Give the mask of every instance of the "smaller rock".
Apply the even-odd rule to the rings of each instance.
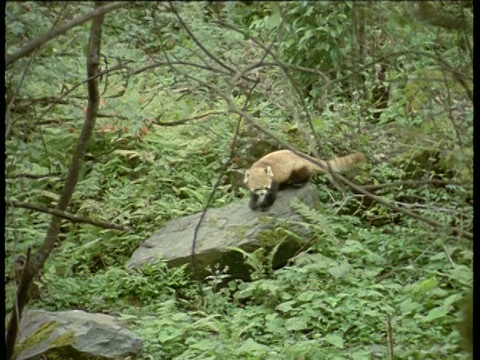
[[[139,355],[143,348],[143,341],[127,329],[125,325],[115,318],[106,314],[90,313],[78,310],[53,312],[41,310],[30,310],[24,313],[20,326],[18,339],[16,346],[17,360],[31,359],[39,355],[60,354],[66,358],[81,359],[99,358],[104,359],[123,359],[128,357],[135,358]]]

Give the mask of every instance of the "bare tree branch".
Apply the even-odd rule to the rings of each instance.
[[[452,74],[454,78],[464,89],[466,94],[470,100],[473,100],[473,92],[469,83],[471,83],[471,79],[467,78],[452,66],[444,59],[436,54],[427,51],[415,50],[403,50],[405,51],[394,52],[381,56],[362,66],[359,71],[371,68],[374,64],[400,58],[405,55],[413,55],[430,58],[436,61],[445,70]],[[286,63],[276,60],[277,66],[288,68],[299,71],[313,73],[317,74],[323,78],[326,82],[322,89],[323,90],[330,88],[333,84],[342,82],[353,76],[350,74],[332,80],[325,74],[315,69],[311,69]],[[260,47],[265,50],[267,49],[263,44],[250,34],[222,21],[214,21],[219,25],[237,32],[243,35],[247,38],[251,40]],[[266,63],[261,65],[265,66]]]
[[[230,67],[220,60],[207,49],[203,46],[203,45],[190,30],[183,20],[180,16],[176,8],[172,3],[173,2],[169,1],[169,4],[172,11],[176,16],[182,26],[188,34],[190,37],[201,50],[210,58],[218,64],[227,70],[232,75],[236,73],[236,70]]]
[[[131,4],[133,2],[113,2],[115,3],[106,4],[102,7],[98,8],[93,11],[76,18],[60,27],[49,31],[45,34],[29,42],[16,52],[5,57],[5,63],[7,67],[21,58],[29,54],[33,51],[56,37],[65,33],[69,30],[88,21],[97,16],[99,16],[119,8],[125,7]]]
[[[448,185],[457,186],[471,187],[474,185],[465,183],[454,182],[438,179],[433,179],[431,180],[417,180],[397,181],[381,184],[364,185],[362,188],[369,191],[373,191],[384,188],[400,186],[408,186],[413,187],[411,186],[428,185],[437,185],[450,186]]]
[[[10,109],[11,109],[16,99],[18,92],[18,91],[23,83],[24,80],[27,72],[33,60],[33,58],[31,58],[27,63],[24,68],[22,75],[19,82],[9,103],[5,112],[5,116],[7,121],[7,124],[5,134],[5,138],[9,140],[12,129],[14,121],[13,115],[10,113]]]
[[[88,78],[76,84],[70,89],[64,93],[59,97],[46,109],[42,112],[35,122],[34,127],[35,127],[39,124],[41,119],[48,113],[59,103],[68,95],[76,89],[84,84],[89,82],[95,80],[95,81],[102,76],[107,73],[113,72],[124,69],[126,66],[126,64],[121,63],[107,70],[97,73],[91,77]]]
[[[21,202],[14,200],[6,200],[6,205],[10,207],[19,208],[23,208],[37,211],[53,215],[58,217],[69,221],[73,223],[86,223],[103,228],[109,229],[113,229],[123,231],[129,230],[129,228],[127,227],[97,220],[86,217],[79,216],[63,211],[56,209],[51,209],[45,208],[36,204]]]
[[[303,109],[311,132],[314,137],[317,146],[319,146],[321,142],[319,137],[314,128],[311,116],[303,95],[302,91],[296,83],[288,70],[291,68],[291,65],[281,61],[276,54],[272,51],[273,43],[267,47],[249,34],[233,26],[219,21],[219,24],[230,29],[240,33],[251,40],[265,51],[262,61],[269,55],[274,59],[278,67],[282,70],[283,74],[286,78],[294,90],[297,97],[297,100],[301,105]],[[285,19],[282,13],[282,21],[278,28],[278,33],[276,34],[276,38],[279,36],[283,29],[283,24],[285,23]],[[318,71],[314,71],[323,77],[327,84],[331,83],[329,77]],[[244,72],[248,71],[251,66],[245,68],[240,75],[244,77]],[[295,70],[303,71],[307,68],[300,67],[296,67]]]
[[[21,85],[22,85],[23,81],[28,70],[33,60],[32,56],[27,63],[23,72],[20,80],[10,102],[9,103],[6,110],[6,118],[8,119],[6,132],[5,133],[5,138],[9,139],[13,123],[13,118],[11,114],[10,115],[10,110],[12,106],[13,105]],[[57,17],[54,21],[50,30],[50,31],[54,31],[53,30],[60,19],[67,5],[68,4],[64,4],[60,12]]]
[[[367,69],[377,63],[386,62],[390,61],[392,59],[396,59],[400,58],[405,55],[413,55],[421,57],[425,57],[430,58],[434,60],[445,70],[452,74],[454,78],[464,89],[466,94],[472,102],[473,100],[473,92],[468,82],[472,83],[473,79],[468,78],[462,74],[447,62],[446,60],[435,54],[427,51],[415,50],[403,50],[405,51],[394,52],[381,56],[375,59],[369,63],[365,64],[362,69]],[[337,78],[324,86],[324,88],[329,87],[335,83],[340,83],[346,80],[352,76],[352,74],[348,74],[344,76]]]
[[[229,112],[223,111],[212,111],[207,113],[196,116],[190,118],[182,119],[177,121],[167,122],[163,122],[157,121],[153,122],[153,124],[161,126],[175,126],[182,125],[195,120],[206,118],[217,115],[224,115],[228,113]]]
[[[167,61],[165,62],[156,62],[138,69],[131,72],[130,75],[136,75],[143,72],[147,70],[153,69],[158,67],[176,65],[181,65],[190,66],[202,69],[211,71],[215,73],[221,73],[226,74],[226,72],[222,70],[214,68],[210,66],[200,64],[186,61],[171,62]]]
[[[391,360],[394,360],[394,351],[393,332],[391,323],[391,319],[390,315],[387,315],[387,323],[386,321],[387,328],[387,332],[388,346],[390,357]]]
[[[63,175],[59,172],[55,173],[39,174],[36,174],[22,173],[9,176],[5,175],[5,178],[8,179],[24,178],[35,179],[39,179],[47,177],[49,177],[58,176]]]
[[[93,131],[99,106],[99,100],[98,79],[96,76],[99,70],[99,59],[103,18],[103,12],[99,11],[92,20],[88,50],[87,61],[87,77],[90,78],[87,85],[89,98],[87,112],[83,128],[76,146],[72,159],[63,190],[57,203],[56,210],[64,212],[67,208],[75,189],[81,167],[86,150],[87,143]],[[62,220],[60,217],[53,215],[52,219],[45,238],[42,245],[38,251],[29,257],[24,269],[22,277],[16,293],[16,303],[11,314],[7,328],[6,337],[7,360],[13,359],[16,339],[23,309],[29,300],[29,288],[35,276],[44,264],[53,250],[58,237]],[[95,10],[100,10],[105,3],[95,2]]]

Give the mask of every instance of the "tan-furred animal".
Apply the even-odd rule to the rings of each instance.
[[[279,188],[286,185],[302,185],[309,181],[312,174],[319,173],[323,173],[331,171],[336,172],[341,172],[348,169],[365,158],[362,153],[355,153],[342,157],[335,158],[327,161],[317,160],[323,166],[320,167],[306,159],[289,150],[279,150],[266,155],[254,163],[249,170],[245,171],[244,183],[251,193],[251,197],[249,207],[254,210],[266,211],[274,202]]]

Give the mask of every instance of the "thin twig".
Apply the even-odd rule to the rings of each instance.
[[[131,229],[127,226],[123,226],[97,220],[86,217],[76,215],[63,211],[57,209],[53,209],[45,208],[39,205],[30,203],[21,202],[14,200],[5,200],[6,206],[17,208],[21,208],[38,211],[39,212],[50,214],[69,221],[73,223],[85,223],[93,225],[99,227],[107,229],[113,229],[123,231],[127,231]]]
[[[84,80],[78,83],[73,86],[54,101],[48,108],[44,110],[38,118],[34,125],[34,128],[38,124],[41,119],[52,109],[56,106],[59,101],[60,101],[79,87],[83,85],[99,78],[107,73],[114,72],[125,69],[126,67],[126,63],[121,63],[107,70],[102,71],[90,77],[88,77]]]
[[[13,124],[13,116],[10,111],[15,100],[21,85],[22,85],[25,78],[27,72],[30,66],[33,61],[33,57],[31,57],[27,63],[22,73],[22,75],[17,86],[13,95],[8,105],[6,110],[5,115],[7,119],[7,125],[5,133],[5,139],[9,139]]]
[[[192,270],[195,275],[196,273],[195,251],[197,239],[199,230],[204,219],[207,211],[213,199],[215,193],[219,185],[226,172],[231,161],[234,156],[234,152],[236,143],[239,136],[240,126],[242,119],[240,115],[238,122],[234,135],[232,142],[232,145],[230,149],[230,155],[223,165],[221,169],[220,173],[203,210],[201,214],[198,222],[195,228],[192,243],[191,257],[192,261]],[[254,89],[258,83],[257,81],[250,89],[243,107],[244,110],[246,110],[248,106],[250,99]],[[203,288],[201,283],[198,279],[197,283],[199,287],[199,291],[202,302],[203,305],[205,301],[204,297]]]
[[[178,12],[176,8],[172,3],[170,0],[169,3],[170,8],[177,18],[183,28],[199,48],[210,58],[222,67],[224,68],[232,75],[236,73],[236,70],[230,67],[220,60],[212,53],[207,49],[203,45],[196,37],[185,23]]]
[[[387,329],[388,345],[390,357],[391,360],[394,360],[394,349],[393,336],[393,332],[391,324],[391,320],[390,315],[387,315]]]
[[[307,122],[311,132],[313,135],[317,146],[321,145],[320,139],[314,128],[313,123],[307,103],[304,101],[304,97],[302,91],[296,83],[288,70],[293,67],[291,65],[281,61],[278,57],[272,50],[273,41],[269,48],[264,45],[258,40],[246,32],[226,23],[218,22],[218,24],[235,31],[241,34],[252,41],[265,51],[264,59],[268,53],[275,61],[276,66],[280,68],[297,95],[297,100],[301,105],[304,111],[304,114],[307,119]],[[275,38],[277,38],[283,29],[283,24],[285,23],[285,19],[282,13],[282,21],[278,27],[278,32]],[[323,73],[313,70],[316,73],[320,74],[325,80],[327,84],[331,83],[330,79]],[[294,66],[295,70],[303,71],[305,68]],[[250,67],[246,67],[242,72],[246,72]],[[312,152],[317,156],[316,151],[312,148]]]
[[[36,49],[58,36],[63,34],[69,30],[86,22],[97,16],[102,15],[119,8],[129,6],[131,2],[124,2],[120,1],[111,3],[80,16],[68,22],[56,29],[52,29],[43,35],[29,42],[16,52],[12,54],[7,54],[5,57],[5,65],[8,66],[12,64],[19,59],[29,54]]]
[[[454,182],[438,179],[434,179],[430,180],[419,180],[399,181],[391,182],[383,184],[367,185],[362,186],[365,190],[372,191],[389,187],[404,186],[411,186],[409,187],[420,185],[427,185],[431,184],[434,185],[455,186],[459,186],[472,187],[473,184]]]
[[[207,118],[211,116],[218,115],[224,115],[228,113],[227,111],[212,111],[207,113],[199,115],[193,117],[170,122],[162,122],[156,121],[151,124],[153,124],[161,126],[175,126],[182,125],[195,120]]]
[[[39,174],[33,174],[25,173],[21,173],[19,174],[11,175],[9,176],[5,175],[5,179],[11,179],[24,178],[35,179],[39,179],[47,177],[59,176],[63,175],[61,173],[57,173]]]
[[[453,268],[456,268],[456,265],[448,252],[448,250],[443,242],[442,243],[442,247],[447,257]]]

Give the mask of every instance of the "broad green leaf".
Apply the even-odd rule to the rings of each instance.
[[[452,276],[462,283],[467,285],[471,285],[473,281],[473,273],[472,269],[463,265],[457,265],[451,272]]]
[[[311,291],[307,291],[297,296],[297,298],[299,301],[308,302],[314,298],[317,294],[317,292]]]
[[[402,314],[406,314],[411,312],[422,308],[423,306],[409,298],[399,304],[400,310]]]
[[[266,329],[271,333],[279,335],[284,336],[287,330],[285,327],[285,322],[286,321],[281,318],[277,317],[268,319],[269,314],[266,317]]]
[[[370,360],[372,357],[372,355],[370,351],[357,351],[349,354],[353,360]]]
[[[248,338],[248,339],[242,342],[242,344],[236,351],[237,354],[246,353],[254,353],[263,352],[269,349],[268,348],[268,347],[264,345],[260,344],[254,340],[250,338]]]
[[[324,337],[324,340],[333,345],[339,348],[343,348],[344,346],[344,341],[342,337],[338,335],[334,334],[329,334]]]
[[[166,342],[176,338],[178,338],[184,333],[184,329],[177,329],[169,327],[168,326],[168,330],[160,330],[157,336],[158,341],[163,342],[161,343]]]
[[[308,326],[307,322],[306,322],[305,318],[301,317],[295,317],[293,318],[287,319],[285,322],[285,326],[287,330],[292,331],[298,331],[306,329]]]
[[[283,312],[287,312],[292,310],[293,309],[292,305],[296,304],[296,300],[292,300],[279,304],[275,309],[275,310]]]
[[[447,312],[447,307],[443,306],[440,306],[429,311],[428,315],[420,320],[423,322],[430,322],[436,319],[444,317],[447,315],[448,311]]]
[[[336,279],[342,278],[348,275],[352,269],[352,267],[348,262],[344,262],[340,264],[340,265],[332,267],[333,268],[328,269],[328,273],[330,274]]]
[[[456,293],[449,296],[444,300],[443,305],[448,307],[448,306],[453,304],[463,299],[463,296],[461,295],[462,294]]]

